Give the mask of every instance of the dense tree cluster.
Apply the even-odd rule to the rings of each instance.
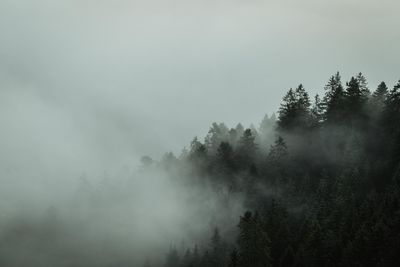
[[[323,97],[316,96],[313,102],[302,84],[288,91],[284,97],[278,112],[278,118],[266,116],[257,130],[254,126],[246,129],[240,124],[231,130],[223,124],[213,124],[203,143],[195,138],[188,149],[178,158],[162,160],[163,165],[176,170],[175,166],[190,166],[183,170],[196,183],[210,182],[216,187],[229,188],[230,192],[240,192],[244,194],[248,211],[238,219],[236,242],[225,242],[216,228],[208,245],[199,250],[196,246],[180,252],[173,247],[167,255],[165,267],[203,267],[314,266],[398,266],[400,251],[400,81],[390,90],[383,81],[371,94],[365,77],[360,73],[343,85],[340,74],[336,73],[328,80]],[[148,158],[145,163],[153,164]]]

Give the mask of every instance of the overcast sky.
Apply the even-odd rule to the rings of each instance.
[[[312,93],[321,92],[330,75],[339,70],[345,80],[360,71],[366,75],[373,90],[379,81],[385,80],[390,87],[400,78],[400,29],[400,2],[396,0],[338,0],[334,1],[312,0],[148,0],[144,1],[112,0],[0,0],[0,162],[2,168],[19,168],[78,173],[85,169],[104,169],[134,162],[139,155],[148,154],[157,158],[165,151],[172,150],[177,153],[196,135],[203,137],[212,121],[225,122],[232,127],[238,122],[258,124],[264,114],[276,111],[285,91],[301,83]]]

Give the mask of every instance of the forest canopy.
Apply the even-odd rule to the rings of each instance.
[[[205,245],[191,244],[183,249],[171,244],[164,263],[164,267],[209,267],[322,266],[398,266],[400,247],[400,80],[391,88],[383,82],[376,88],[369,88],[366,78],[360,73],[343,83],[340,74],[336,72],[327,82],[322,94],[311,97],[302,84],[295,88],[290,88],[283,98],[277,115],[265,116],[259,127],[252,126],[246,129],[240,124],[230,129],[223,123],[213,123],[203,142],[196,137],[178,158],[169,152],[158,162],[148,157],[141,158],[143,170],[158,169],[166,170],[170,177],[191,177],[186,181],[192,186],[203,186],[210,183],[216,193],[223,192],[227,195],[239,193],[244,195],[246,212],[237,218],[235,231],[231,231],[223,225],[217,225],[209,231],[209,240]],[[153,266],[150,258],[144,266]]]

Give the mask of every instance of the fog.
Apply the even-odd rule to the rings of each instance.
[[[0,209],[1,261],[8,266],[80,266],[143,263],[144,258],[153,256],[175,242],[200,242],[204,231],[221,223],[235,225],[234,219],[244,210],[240,195],[228,200],[207,186],[201,190],[191,188],[158,172],[144,173],[140,171],[139,157],[146,154],[159,160],[165,152],[172,151],[178,156],[194,136],[204,137],[213,121],[224,122],[233,127],[241,121],[244,125],[258,124],[264,114],[276,111],[284,91],[302,82],[310,92],[321,91],[330,75],[339,70],[345,78],[361,71],[367,76],[372,89],[382,79],[393,83],[397,77],[400,54],[396,45],[400,40],[398,9],[400,5],[396,0],[285,1],[259,0],[250,1],[232,0],[204,1],[158,0],[143,1],[69,0],[0,0]],[[183,240],[182,229],[193,240]]]

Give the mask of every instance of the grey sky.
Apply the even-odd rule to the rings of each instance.
[[[366,75],[372,88],[383,79],[391,86],[400,78],[399,70],[400,54],[398,48],[400,37],[399,1],[345,0],[330,1],[304,0],[300,1],[190,0],[111,1],[101,0],[40,0],[32,1],[0,0],[0,122],[1,126],[0,157],[3,168],[30,168],[74,174],[86,169],[104,169],[131,163],[140,155],[147,154],[157,157],[165,151],[172,150],[176,153],[196,135],[203,136],[213,121],[226,122],[230,127],[239,122],[258,124],[263,115],[277,110],[281,98],[287,89],[302,83],[311,93],[320,92],[330,75],[339,70],[345,80],[360,71]]]

